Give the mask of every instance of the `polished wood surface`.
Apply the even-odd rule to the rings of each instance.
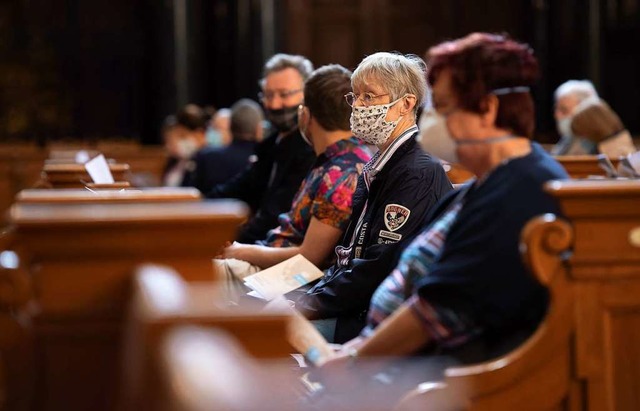
[[[163,403],[161,409],[169,411],[205,411],[240,410],[247,411],[258,410],[301,411],[305,409],[296,389],[300,384],[297,373],[292,373],[290,363],[258,361],[243,350],[234,336],[221,330],[208,327],[179,326],[169,331],[159,346],[159,353],[158,367],[160,387],[153,396]],[[356,407],[347,408],[355,411]]]
[[[29,189],[23,190],[16,195],[15,202],[20,203],[108,203],[132,203],[197,201],[201,200],[201,194],[196,188],[167,188],[128,189],[124,190],[96,190],[92,191],[85,189]]]
[[[626,180],[566,180],[547,183],[545,190],[558,199],[563,213],[570,225],[555,217],[543,217],[529,224],[523,234],[525,257],[538,279],[549,287],[552,298],[547,317],[534,336],[513,352],[492,362],[471,367],[447,369],[445,383],[420,387],[406,397],[399,408],[403,410],[427,409],[429,404],[440,404],[437,409],[591,410],[595,411],[640,410],[640,265],[640,181]]]
[[[166,150],[160,146],[142,146],[136,143],[129,142],[125,144],[120,142],[100,141],[95,145],[79,144],[62,144],[40,147],[33,144],[0,144],[0,211],[6,210],[13,202],[14,196],[23,189],[32,188],[37,185],[42,185],[41,176],[45,162],[53,157],[60,161],[69,162],[79,150],[87,150],[91,155],[99,152],[103,153],[105,157],[117,159],[119,162],[130,166],[130,181],[133,186],[140,187],[157,186],[161,185],[161,176],[167,160]]]
[[[606,173],[598,164],[597,155],[567,155],[565,156],[555,156],[555,158],[565,169],[572,179],[577,179],[587,178],[595,176],[606,177]],[[610,159],[614,167],[617,167],[619,161],[616,159]]]
[[[33,404],[34,390],[34,367],[33,332],[30,317],[30,309],[28,305],[33,293],[29,276],[20,265],[7,264],[7,258],[0,260],[0,410],[23,411],[30,410]],[[5,229],[0,234],[0,252],[8,252],[14,245],[15,241],[13,229]]]
[[[293,350],[286,339],[286,330],[290,317],[288,313],[264,312],[259,306],[254,307],[232,303],[225,287],[210,281],[186,283],[176,271],[164,266],[146,265],[139,268],[134,279],[134,297],[129,316],[129,324],[127,328],[125,361],[126,367],[120,401],[121,408],[131,410],[147,407],[151,409],[159,409],[162,389],[158,381],[160,354],[159,350],[166,335],[173,328],[186,325],[200,325],[212,329],[223,330],[234,338],[248,355],[258,358],[286,358]],[[208,358],[202,358],[202,362],[207,362]],[[218,368],[215,373],[222,372]]]
[[[42,173],[43,184],[51,186],[53,188],[82,188],[88,183],[92,182],[92,179],[86,170],[84,164],[66,163],[68,164],[45,164]],[[116,163],[110,163],[109,168],[115,182],[129,181],[130,177],[130,167],[128,164]]]
[[[127,303],[131,297],[131,278],[135,267],[140,263],[153,261],[174,267],[188,280],[212,280],[216,278],[211,259],[225,242],[234,238],[236,228],[246,217],[246,206],[234,201],[200,202],[183,202],[70,204],[32,203],[15,203],[10,210],[10,223],[15,231],[15,248],[32,283],[33,297],[29,304],[36,309],[32,319],[35,344],[36,374],[34,403],[37,410],[59,410],[114,409],[119,375],[122,334]]]
[[[446,369],[444,383],[422,385],[406,395],[397,408],[402,411],[428,409],[434,404],[438,404],[438,410],[516,410],[547,411],[564,409],[580,400],[572,392],[570,339],[573,329],[573,297],[566,269],[560,255],[570,247],[573,233],[568,223],[548,214],[533,220],[525,226],[521,238],[523,257],[538,281],[549,288],[551,298],[549,309],[545,319],[536,332],[522,345],[510,353],[495,360],[471,366]]]
[[[574,362],[577,379],[586,389],[587,410],[636,410],[640,408],[640,282],[640,181],[594,181],[584,182],[568,181],[548,184],[547,191],[560,201],[564,214],[571,221],[575,236],[569,263],[575,299],[576,328]]]
[[[453,163],[448,164],[444,164],[443,166],[451,183],[456,185],[463,184],[476,176],[473,173],[465,168],[461,164]]]

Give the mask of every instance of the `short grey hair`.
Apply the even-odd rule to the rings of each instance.
[[[400,53],[393,52],[379,52],[368,56],[363,59],[354,72],[351,80],[352,88],[363,84],[368,80],[374,80],[388,91],[392,101],[396,100],[406,94],[412,94],[416,96],[416,104],[414,108],[414,114],[417,114],[419,107],[423,105],[426,101],[428,96],[428,88],[426,80],[426,63],[419,56],[411,54],[404,55]]]
[[[555,91],[554,98],[556,101],[560,98],[570,95],[576,97],[580,102],[589,98],[599,98],[598,94],[592,82],[588,80],[568,80],[560,85]]]
[[[252,100],[244,98],[238,101],[232,105],[230,110],[231,114],[230,129],[232,135],[234,139],[247,140],[254,141],[256,138],[256,131],[259,124],[261,124],[264,118],[261,107],[260,105]]]
[[[303,56],[279,53],[272,56],[265,64],[263,70],[263,76],[260,82],[261,87],[264,86],[265,79],[269,74],[287,69],[288,68],[292,68],[299,72],[302,77],[303,81],[306,81],[313,71],[314,69],[313,65],[310,60]]]

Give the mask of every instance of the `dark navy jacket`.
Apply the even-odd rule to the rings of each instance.
[[[249,164],[249,159],[253,154],[257,143],[250,141],[234,140],[228,147],[208,147],[197,152],[194,158],[195,168],[189,175],[191,179],[183,181],[183,185],[195,187],[204,194],[208,193],[218,184],[224,183],[237,174],[243,171]]]
[[[345,266],[335,264],[315,286],[304,294],[301,289],[286,295],[296,302],[296,307],[310,319],[337,318],[335,341],[342,342],[356,336],[364,325],[367,310],[373,293],[381,282],[392,271],[395,253],[411,237],[422,228],[426,216],[432,208],[452,187],[441,164],[421,149],[413,137],[400,146],[377,175],[368,192],[363,177],[360,176],[353,200],[353,210],[350,224],[340,245],[349,247],[358,220],[368,198],[368,204],[363,224],[356,234],[356,243],[351,251],[349,264]],[[395,204],[410,210],[410,214],[399,229],[390,230],[389,226],[393,227],[389,213]],[[394,241],[390,237],[395,236],[402,237]]]

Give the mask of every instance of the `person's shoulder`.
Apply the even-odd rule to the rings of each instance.
[[[437,158],[426,152],[417,144],[414,144],[405,154],[405,158],[400,163],[400,167],[407,172],[416,173],[423,175],[430,175],[436,173],[442,173],[444,176],[446,173],[441,163]]]
[[[543,183],[550,180],[559,179],[565,179],[569,177],[566,171],[559,162],[558,162],[537,143],[533,142],[531,144],[532,151],[529,155],[512,162],[509,172],[513,175],[517,175],[521,178],[528,179],[539,183]]]

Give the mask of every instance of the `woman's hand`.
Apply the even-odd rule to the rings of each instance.
[[[221,255],[217,258],[227,259],[232,258],[245,261],[249,261],[249,257],[251,254],[252,245],[245,244],[234,242],[230,244],[228,243],[225,248],[221,251]]]

